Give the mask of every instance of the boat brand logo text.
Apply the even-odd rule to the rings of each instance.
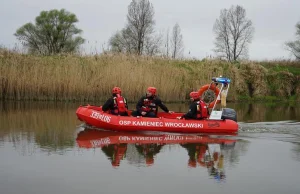
[[[93,110],[90,116],[92,118],[94,118],[102,121],[105,122],[109,123],[111,121],[111,117],[110,116],[102,115],[101,113],[94,111]]]
[[[208,125],[210,127],[220,127],[220,123],[218,122],[209,122]]]
[[[166,123],[160,122],[142,121],[132,121],[120,120],[119,123],[120,125],[124,125],[141,126],[145,126],[160,127],[164,127],[187,128],[203,128],[203,124],[201,123],[187,123],[169,122],[164,122]]]

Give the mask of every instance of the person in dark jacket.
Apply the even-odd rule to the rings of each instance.
[[[168,111],[170,110],[166,107],[158,96],[156,96],[156,88],[154,87],[148,87],[147,92],[145,96],[141,97],[136,106],[136,111],[134,111],[132,112],[132,116],[136,116],[153,117],[157,117],[158,107],[159,107],[164,111],[171,114],[174,111]]]
[[[109,98],[102,107],[102,110],[105,111],[109,111],[109,113],[115,115],[128,116],[128,109],[127,100],[122,96],[121,95],[121,89],[118,87],[114,87],[112,90],[112,97]]]
[[[189,111],[185,114],[180,117],[177,117],[177,119],[184,119],[182,118],[189,119],[200,119],[207,118],[208,116],[208,108],[204,102],[200,100],[200,96],[198,92],[191,92],[190,95],[191,98],[190,98],[192,102],[189,107]]]

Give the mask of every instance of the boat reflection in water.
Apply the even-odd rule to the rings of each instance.
[[[187,150],[189,156],[187,162],[189,167],[193,168],[200,166],[207,168],[210,175],[215,177],[213,178],[223,179],[225,176],[223,168],[224,156],[221,150],[234,148],[236,140],[234,139],[214,137],[210,135],[190,135],[168,134],[158,134],[128,133],[105,131],[87,128],[83,131],[79,132],[76,140],[79,147],[84,148],[101,148],[102,150],[111,161],[112,167],[118,167],[121,161],[125,158],[129,160],[133,158],[141,163],[145,163],[148,167],[154,164],[155,155],[158,154],[163,147],[168,144],[178,144],[182,147]]]

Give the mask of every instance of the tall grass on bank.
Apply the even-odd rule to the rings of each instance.
[[[202,85],[210,83],[212,77],[221,75],[231,77],[232,83],[228,99],[237,100],[239,96],[258,96],[271,95],[271,91],[275,94],[277,89],[283,90],[286,88],[274,86],[272,90],[268,90],[268,70],[263,66],[252,63],[231,64],[223,61],[213,60],[174,60],[155,57],[136,56],[105,54],[87,57],[71,55],[61,56],[42,56],[22,55],[4,50],[0,52],[0,99],[25,100],[48,100],[63,101],[65,100],[89,102],[106,100],[111,94],[111,89],[115,86],[121,87],[124,96],[131,102],[135,102],[144,94],[148,86],[155,86],[158,90],[158,95],[166,102],[178,102],[188,100],[188,94],[193,90],[198,90]],[[296,92],[281,92],[280,94],[292,94]],[[295,91],[295,86],[291,85],[291,91]]]
[[[111,89],[115,86],[121,87],[123,94],[130,101],[136,101],[144,94],[148,86],[152,86],[157,87],[159,96],[165,101],[183,101],[187,98],[190,91],[197,90],[204,84],[210,83],[211,77],[224,74],[224,68],[215,62],[186,61],[172,60],[157,58],[117,55],[105,55],[89,57],[69,56],[52,56],[46,57],[14,54],[14,53],[5,52],[0,55],[0,84],[1,86],[0,95],[2,99],[25,100],[69,100],[92,101],[103,101],[111,95]],[[229,64],[224,64],[228,72],[234,67]]]
[[[258,62],[258,64],[263,66],[271,70],[272,71],[278,72],[283,71],[289,72],[295,75],[296,75],[300,76],[300,61],[286,60],[276,61],[278,60],[272,60],[270,61],[264,61]]]

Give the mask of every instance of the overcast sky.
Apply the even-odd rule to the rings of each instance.
[[[255,28],[254,38],[249,48],[249,57],[253,60],[257,60],[291,58],[291,56],[284,48],[284,42],[290,40],[294,40],[296,31],[295,26],[300,19],[300,0],[208,0],[204,1],[198,0],[150,0],[154,7],[155,12],[156,30],[159,32],[166,32],[167,28],[172,28],[177,21],[180,26],[182,31],[185,48],[185,56],[190,57],[202,58],[213,53],[214,43],[214,35],[212,30],[214,22],[219,16],[221,9],[228,8],[232,5],[240,5],[246,9],[247,17],[252,21]],[[123,28],[126,22],[127,7],[132,0],[30,0],[0,0],[0,22],[1,26],[0,37],[0,44],[10,48],[12,48],[17,41],[13,34],[19,27],[28,22],[34,22],[35,17],[43,10],[58,9],[64,8],[73,13],[78,17],[79,21],[77,25],[83,32],[82,37],[89,41],[84,44],[86,52],[90,52],[96,48],[99,52],[102,44],[107,43],[108,40],[115,31]]]

